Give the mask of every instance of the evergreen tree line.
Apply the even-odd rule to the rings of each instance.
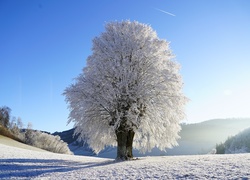
[[[224,142],[216,145],[216,150],[217,154],[229,154],[242,153],[246,153],[250,152],[250,128],[248,128],[234,136],[228,137],[228,139]]]

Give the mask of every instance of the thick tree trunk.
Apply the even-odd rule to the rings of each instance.
[[[130,159],[134,158],[133,157],[133,141],[135,132],[132,130],[130,130],[128,131],[127,140],[126,146],[127,150],[127,157]]]
[[[124,129],[126,128],[120,127],[119,127],[117,131],[116,129],[117,143],[117,155],[116,160],[120,160],[125,161],[123,160],[128,160],[127,151],[127,140],[128,132]]]
[[[132,159],[133,157],[133,152],[132,154],[133,148],[133,142],[134,134],[135,134],[133,130],[128,130],[121,126],[116,130],[117,142],[117,155],[116,160],[123,160],[121,161]]]

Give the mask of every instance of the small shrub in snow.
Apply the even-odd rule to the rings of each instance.
[[[215,147],[214,149],[213,149],[208,153],[211,154],[216,154],[217,151]]]

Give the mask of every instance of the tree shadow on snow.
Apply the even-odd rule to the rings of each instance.
[[[39,176],[43,174],[52,173],[63,172],[67,172],[76,170],[80,169],[91,168],[95,167],[108,165],[116,162],[112,160],[110,160],[102,162],[79,162],[66,160],[50,159],[0,159],[0,179],[23,177],[30,178]]]

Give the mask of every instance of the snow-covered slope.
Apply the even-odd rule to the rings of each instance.
[[[22,143],[19,142],[7,137],[0,135],[0,144],[4,144],[10,146],[16,147],[24,149],[28,149],[30,150],[37,151],[46,152],[45,150],[38,148]]]
[[[140,179],[245,179],[250,178],[250,154],[224,155],[210,155],[188,156],[173,156],[143,157],[138,160],[123,162],[116,162],[112,159],[96,158],[94,157],[78,156],[57,154],[48,152],[41,152],[14,147],[6,145],[0,143],[0,179],[48,179],[52,180],[63,179]]]

